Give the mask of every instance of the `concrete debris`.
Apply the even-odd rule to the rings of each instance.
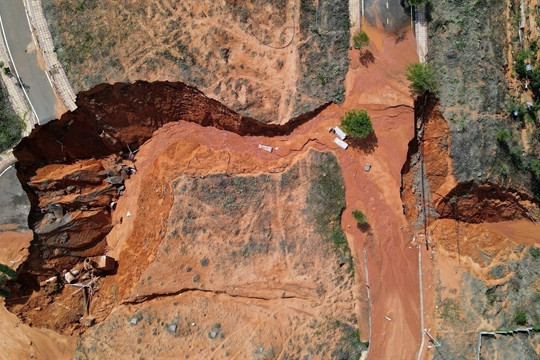
[[[219,324],[215,324],[211,329],[208,335],[209,335],[210,339],[216,339],[219,334],[221,330],[221,325]]]
[[[99,135],[103,140],[106,144],[112,147],[116,145],[117,141],[117,139],[103,130],[102,131]]]
[[[107,182],[113,185],[123,185],[124,181],[124,178],[121,176],[110,176],[106,178],[106,180]]]
[[[57,283],[58,279],[56,276],[54,276],[45,280],[40,283],[40,286],[46,286],[48,284],[53,284]]]
[[[141,313],[137,313],[135,316],[130,319],[130,321],[129,321],[132,326],[137,325],[140,320],[141,322],[142,318],[143,318]]]
[[[369,172],[371,168],[371,164],[367,163],[364,168],[365,171],[368,172]]]
[[[122,166],[122,168],[120,170],[120,175],[125,179],[129,179],[131,174],[128,168],[124,166]]]
[[[97,256],[88,258],[88,261],[93,268],[98,270],[105,271],[110,271],[114,270],[115,266],[115,259],[111,257],[104,255],[100,256]]]
[[[104,173],[105,177],[118,176],[120,175],[118,171],[117,171],[114,169],[110,168],[106,170],[105,171]]]
[[[271,146],[268,146],[260,144],[259,143],[258,148],[263,150],[269,153],[272,153],[273,149]]]
[[[64,278],[66,282],[70,284],[74,282],[76,279],[74,275],[70,272],[68,271],[64,274]]]
[[[177,324],[171,324],[167,326],[167,331],[170,333],[176,333],[177,329]]]
[[[62,206],[58,204],[53,203],[49,205],[49,209],[47,210],[53,214],[56,219],[60,219],[62,218],[64,214]]]

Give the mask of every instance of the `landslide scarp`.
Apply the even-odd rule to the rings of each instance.
[[[447,218],[469,223],[495,222],[522,219],[535,219],[538,209],[534,196],[528,189],[513,182],[477,181],[478,180],[460,181],[455,168],[456,159],[450,154],[453,135],[447,122],[440,112],[440,103],[432,97],[428,96],[419,98],[414,105],[417,120],[415,137],[409,144],[408,158],[402,169],[402,183],[401,192],[404,205],[404,211],[410,223],[417,228],[423,226],[425,214],[428,219]]]
[[[284,125],[263,124],[252,118],[243,117],[214,100],[207,98],[199,90],[181,83],[158,82],[150,83],[141,81],[134,84],[121,83],[112,85],[105,84],[80,94],[77,101],[78,109],[65,114],[59,119],[38,127],[15,148],[17,175],[29,197],[31,204],[29,224],[35,235],[31,244],[29,258],[19,267],[20,281],[12,286],[13,297],[8,305],[17,307],[24,312],[25,302],[44,280],[57,276],[81,263],[85,258],[104,254],[107,249],[106,236],[112,228],[111,214],[119,198],[125,190],[124,182],[137,171],[136,152],[163,124],[178,121],[186,121],[231,131],[243,135],[276,135],[289,133],[296,126],[310,117],[309,113]],[[43,301],[49,302],[62,287],[55,285],[43,293],[45,299],[32,298],[27,306],[40,308]],[[58,330],[66,331],[65,324],[79,323],[69,317],[59,322]]]

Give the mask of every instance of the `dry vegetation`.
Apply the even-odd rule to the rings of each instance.
[[[283,122],[331,101],[342,103],[344,96],[343,82],[348,64],[349,27],[348,2],[341,0],[282,0],[276,1],[254,0],[243,2],[219,1],[192,1],[179,3],[169,0],[138,1],[44,0],[44,7],[54,40],[57,54],[76,90],[84,90],[104,82],[155,80],[185,81],[237,111],[265,122]]]

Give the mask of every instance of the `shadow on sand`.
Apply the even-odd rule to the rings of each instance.
[[[359,55],[359,60],[362,66],[363,65],[364,67],[368,67],[368,65],[373,63],[375,62],[375,58],[372,52],[371,51],[366,49],[365,51],[361,51]]]
[[[373,153],[378,146],[378,139],[375,133],[373,132],[365,138],[363,139],[358,139],[348,138],[350,145],[351,146],[358,149],[362,150],[364,153],[369,154]]]

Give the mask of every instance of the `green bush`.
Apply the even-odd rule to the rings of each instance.
[[[362,49],[365,46],[369,45],[370,40],[366,32],[362,31],[361,31],[354,35],[353,38],[354,48],[358,49]]]
[[[513,319],[516,324],[521,325],[526,325],[527,323],[527,318],[526,313],[522,310],[521,309],[516,312],[514,317]]]
[[[414,63],[406,66],[407,78],[410,82],[410,86],[415,92],[419,94],[423,94],[427,92],[434,93],[437,91],[437,84],[435,78],[435,73],[429,64],[425,63]]]
[[[2,264],[0,264],[0,296],[3,297],[7,297],[9,296],[9,292],[5,289],[3,287],[8,278],[15,280],[17,279],[17,273],[13,269],[6,265]]]
[[[363,225],[367,224],[367,218],[365,214],[362,211],[358,210],[353,210],[352,213],[353,216],[359,225]]]
[[[529,59],[530,59],[532,54],[530,50],[522,50],[518,55],[516,58],[515,70],[518,75],[522,77],[527,77],[528,74],[526,68],[526,63],[529,63]]]
[[[536,259],[540,257],[540,248],[534,247],[534,246],[530,248],[530,253],[533,258]]]
[[[497,133],[496,137],[498,142],[503,143],[505,144],[510,137],[510,134],[508,130],[506,129],[500,129]]]
[[[355,138],[363,139],[373,133],[373,128],[372,123],[370,117],[365,110],[352,109],[347,112],[344,117],[341,118],[341,125],[345,133]]]
[[[511,158],[512,163],[516,169],[523,169],[523,158],[522,153],[523,155],[523,150],[520,146],[517,145],[513,146],[509,149],[510,160]]]
[[[540,179],[540,164],[539,160],[535,159],[532,159],[528,162],[527,167],[527,168],[536,179]]]

